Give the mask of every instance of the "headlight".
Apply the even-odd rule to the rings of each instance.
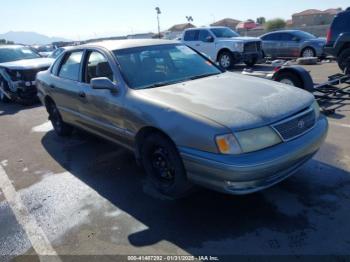
[[[273,146],[282,142],[281,137],[270,127],[264,127],[240,132],[234,134],[229,134],[216,137],[216,142],[219,149],[220,153],[225,154],[239,154],[252,152],[256,151]]]
[[[320,109],[319,105],[317,101],[314,101],[313,105],[312,103],[312,107],[315,113],[316,119],[317,120],[320,116]]]
[[[266,148],[270,147],[277,144],[281,143],[282,141],[279,135],[270,127],[261,127],[263,128],[259,128],[240,132],[235,133],[235,135],[244,153],[247,153],[260,150]]]
[[[234,49],[240,52],[242,52],[244,47],[244,43],[242,42],[235,42],[233,45]]]
[[[20,72],[18,71],[10,70],[8,69],[6,70],[9,75],[13,81],[20,80],[22,76]]]

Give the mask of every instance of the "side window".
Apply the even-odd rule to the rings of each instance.
[[[211,36],[209,32],[207,31],[209,30],[200,30],[199,35],[199,41],[206,42],[207,42],[207,38],[210,36]]]
[[[267,41],[279,41],[280,39],[279,34],[273,33],[274,34],[270,34],[263,37],[262,40]]]
[[[61,66],[59,73],[59,77],[75,81],[79,81],[79,77],[81,62],[83,54],[83,51],[78,51],[67,55],[63,61],[63,63]]]
[[[90,83],[91,79],[100,77],[104,77],[108,78],[112,81],[114,80],[113,77],[113,73],[108,61],[105,57],[105,56],[98,52],[94,51],[92,51],[88,56],[88,57],[85,69],[85,77],[84,81],[87,83]]]
[[[58,58],[60,59],[55,60],[53,65],[51,69],[51,73],[54,75],[57,75],[58,73],[59,68],[62,60],[62,58]]]
[[[286,33],[280,34],[281,37],[281,41],[293,41],[294,36],[290,34]]]
[[[184,41],[198,41],[199,30],[188,30],[190,31],[186,31],[184,37]]]

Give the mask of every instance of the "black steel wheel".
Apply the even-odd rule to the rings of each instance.
[[[176,147],[170,139],[163,135],[158,133],[155,133],[148,136],[144,141],[141,148],[141,156],[142,164],[145,170],[151,185],[160,193],[174,199],[181,198],[185,196],[191,191],[193,187],[187,178],[186,172],[181,158]]]

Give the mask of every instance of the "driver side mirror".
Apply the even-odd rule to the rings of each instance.
[[[214,37],[212,36],[207,36],[205,40],[205,42],[211,43],[214,42]]]
[[[302,41],[301,40],[299,37],[295,37],[294,36],[293,41],[298,42]]]
[[[104,77],[98,77],[100,78],[95,78],[91,79],[91,80],[90,84],[93,89],[100,90],[109,90],[112,92],[116,93],[118,90],[118,86],[108,78]]]

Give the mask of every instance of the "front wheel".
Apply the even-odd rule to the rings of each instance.
[[[221,67],[227,70],[232,68],[234,64],[233,57],[232,53],[228,51],[223,51],[219,54],[218,61]]]
[[[301,56],[304,58],[315,57],[316,55],[316,54],[313,48],[309,47],[305,48],[302,52]]]
[[[52,123],[52,124],[57,135],[62,137],[71,135],[73,131],[73,127],[63,121],[61,116],[55,104],[54,103],[50,103],[48,106],[49,118]]]
[[[141,148],[141,157],[142,163],[148,177],[149,181],[154,188],[160,193],[171,198],[176,199],[186,196],[193,188],[192,184],[188,181],[184,165],[175,145],[167,138],[163,134],[154,133],[146,138]]]

